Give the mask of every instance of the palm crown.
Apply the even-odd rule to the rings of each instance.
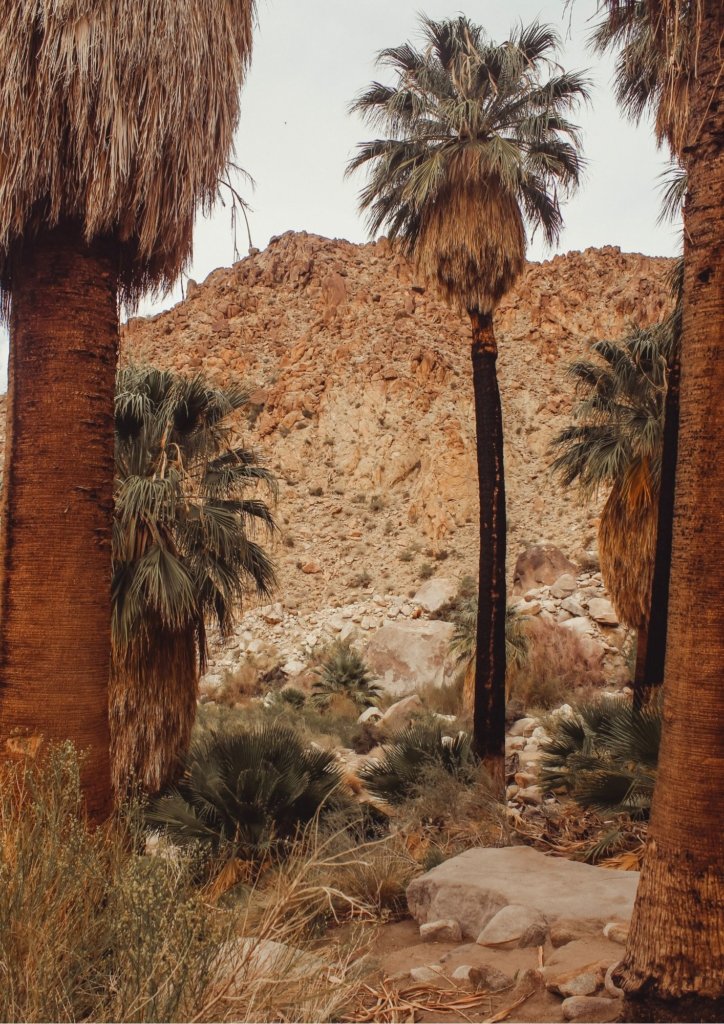
[[[275,482],[253,452],[235,443],[227,418],[249,399],[242,387],[215,388],[201,376],[185,377],[166,370],[130,368],[119,370],[116,401],[116,511],[114,527],[113,629],[115,646],[120,649],[148,629],[151,620],[172,631],[195,629],[201,664],[205,655],[205,623],[213,620],[222,634],[227,632],[248,586],[268,595],[274,583],[274,567],[253,534],[259,527],[270,533],[275,525],[267,503],[247,493],[261,483],[273,491]]]
[[[468,310],[491,311],[522,270],[525,256],[525,221],[532,229],[541,228],[548,243],[557,240],[562,224],[558,195],[578,184],[582,163],[578,150],[578,130],[566,117],[577,102],[587,97],[587,81],[580,73],[556,73],[557,34],[539,23],[514,29],[507,43],[496,44],[464,16],[439,22],[422,17],[426,47],[420,51],[408,44],[381,51],[377,62],[395,72],[395,85],[374,84],[351,105],[371,126],[385,128],[389,137],[362,143],[348,170],[372,165],[368,182],[361,193],[361,207],[367,211],[372,232],[384,227],[437,283],[447,300]]]

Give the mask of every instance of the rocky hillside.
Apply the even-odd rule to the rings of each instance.
[[[252,390],[252,415],[243,428],[248,439],[258,444],[280,477],[280,595],[286,607],[303,611],[348,603],[364,592],[406,594],[432,571],[456,578],[475,570],[477,551],[474,426],[467,326],[416,279],[407,262],[384,239],[363,246],[302,233],[287,233],[232,267],[215,270],[201,286],[190,281],[185,302],[153,318],[130,320],[123,334],[123,358],[189,370],[202,369],[220,381],[241,377]],[[572,253],[530,266],[496,314],[505,427],[510,573],[524,543],[545,538],[574,558],[594,542],[596,509],[583,506],[548,473],[550,439],[569,419],[573,391],[564,370],[595,338],[620,336],[630,322],[651,323],[666,311],[668,261],[608,248]]]

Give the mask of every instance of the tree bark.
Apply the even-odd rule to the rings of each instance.
[[[673,524],[679,425],[680,362],[678,352],[673,357],[668,368],[664,418],[663,444],[655,558],[651,595],[646,651],[639,680],[637,663],[637,677],[634,687],[634,705],[638,710],[646,703],[654,691],[663,683],[666,653],[669,592],[673,536]]]
[[[719,0],[702,0],[696,86],[692,90],[688,144],[684,154],[689,184],[685,212],[685,264],[681,366],[679,456],[677,469],[664,693],[664,728],[647,848],[625,958],[618,975],[626,994],[625,1020],[724,1020],[724,859],[722,855],[724,740],[724,601],[700,602],[703,578],[710,594],[720,594],[724,582],[722,494],[724,490],[724,446],[722,324],[724,317],[724,158],[722,146],[719,45],[724,27],[724,9]]]
[[[2,578],[0,582],[0,753],[12,757],[34,756],[45,742],[71,740],[84,755],[81,779],[89,815],[99,821],[110,811],[108,700],[111,607],[110,596],[114,461],[113,407],[118,338],[117,279],[113,243],[104,239],[86,245],[78,225],[67,224],[42,234],[18,256],[12,275],[8,409],[2,523]]]
[[[491,315],[471,310],[473,383],[475,404],[480,515],[479,591],[475,675],[475,698],[473,720],[473,749],[482,758],[498,791],[503,794],[505,782],[505,707],[506,519],[504,476],[502,414],[496,371],[497,349]]]

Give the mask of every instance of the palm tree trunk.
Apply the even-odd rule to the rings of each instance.
[[[721,345],[724,314],[724,155],[722,151],[719,47],[724,27],[724,9],[719,0],[702,0],[696,83],[692,97],[686,158],[689,186],[685,212],[685,265],[680,404],[680,456],[677,467],[664,700],[664,728],[647,848],[624,962],[619,973],[627,997],[623,1020],[721,1021],[724,1017],[724,863],[721,840],[724,805],[722,774],[724,743],[724,603],[717,598],[701,603],[702,579],[708,594],[719,595],[724,585],[724,520],[721,503],[724,490],[724,418],[721,414],[724,373]]]
[[[497,350],[491,315],[471,310],[473,383],[475,404],[480,512],[479,590],[475,678],[475,699],[473,719],[473,748],[485,764],[501,794],[504,790],[505,756],[505,706],[506,518],[504,479],[502,415],[496,370]]]
[[[113,787],[118,798],[122,798],[135,786],[153,795],[178,779],[182,757],[188,749],[197,708],[199,666],[194,630],[174,631],[157,621],[125,650],[114,655],[111,675],[110,704],[111,756]]]
[[[656,547],[646,649],[640,677],[638,671],[634,686],[634,706],[640,709],[663,682],[666,652],[670,573],[671,567],[676,466],[678,450],[679,415],[680,365],[678,352],[673,358],[668,368],[658,515]]]
[[[3,756],[34,756],[44,741],[72,740],[84,757],[81,779],[90,816],[101,820],[111,809],[108,718],[111,548],[113,497],[113,402],[118,339],[117,278],[112,242],[85,243],[79,226],[67,224],[42,234],[19,255],[12,276],[8,407],[2,525],[2,578],[0,584],[0,750]]]

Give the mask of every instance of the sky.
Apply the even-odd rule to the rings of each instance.
[[[589,69],[593,81],[592,102],[575,117],[581,126],[587,167],[581,189],[564,207],[565,227],[557,250],[549,250],[538,237],[529,245],[529,258],[539,260],[560,252],[607,244],[652,255],[673,255],[678,249],[680,233],[674,225],[657,225],[660,201],[657,179],[667,165],[665,153],[657,150],[649,123],[634,127],[619,115],[611,90],[613,61],[592,56],[585,44],[596,15],[596,0],[576,0],[571,7],[562,0],[463,0],[422,0],[258,0],[258,21],[251,69],[243,89],[240,121],[236,141],[236,162],[255,179],[255,188],[240,180],[237,187],[251,206],[249,222],[253,245],[263,249],[271,237],[293,228],[361,243],[369,238],[356,206],[363,175],[345,181],[344,169],[357,143],[375,135],[356,117],[346,112],[351,99],[375,78],[385,79],[385,71],[375,69],[374,57],[380,49],[407,41],[419,42],[419,11],[437,19],[456,15],[461,10],[499,42],[506,39],[512,24],[538,19],[555,25],[563,39],[561,63],[567,70]],[[236,259],[229,204],[196,224],[191,278],[201,282],[215,267],[230,265]],[[169,307],[182,296],[179,284],[169,296],[144,299],[138,312],[145,315]],[[8,335],[0,336],[0,387],[4,387]],[[244,256],[249,245],[243,223],[235,233],[239,253]]]

